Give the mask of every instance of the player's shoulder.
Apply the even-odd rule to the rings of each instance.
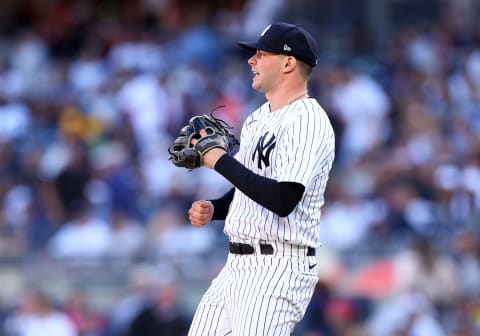
[[[309,98],[307,99],[303,99],[298,105],[293,119],[294,123],[299,123],[305,127],[302,129],[314,129],[318,130],[320,129],[327,133],[332,137],[333,135],[333,128],[329,117],[327,113],[324,109],[315,98]],[[314,127],[307,127],[312,126]]]
[[[328,120],[328,116],[326,112],[323,108],[318,102],[315,98],[307,98],[303,99],[296,104],[295,112],[294,113],[295,117],[301,117],[311,122],[320,121],[324,121]]]

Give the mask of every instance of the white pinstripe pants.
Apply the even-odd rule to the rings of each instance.
[[[307,257],[293,257],[255,254],[249,255],[238,255],[229,253],[225,266],[211,284],[197,308],[188,336],[222,336],[226,335],[243,336],[286,336],[291,334],[295,325],[302,319],[312,296],[314,288],[318,280],[315,256]]]

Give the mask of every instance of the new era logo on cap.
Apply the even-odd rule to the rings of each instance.
[[[308,64],[313,67],[317,64],[317,44],[314,38],[304,29],[298,25],[280,22],[278,23],[273,23],[265,28],[257,41],[238,42],[240,46],[254,51],[259,50],[280,54],[290,55]]]

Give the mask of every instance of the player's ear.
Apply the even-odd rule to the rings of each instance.
[[[296,68],[296,59],[292,56],[286,56],[284,59],[284,68],[286,72],[289,72]]]
[[[288,56],[284,57],[284,67],[288,67],[291,66],[292,61],[292,57],[291,56]]]

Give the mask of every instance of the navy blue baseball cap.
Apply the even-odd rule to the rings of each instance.
[[[238,42],[239,45],[245,48],[253,51],[260,50],[277,54],[282,54],[292,56],[308,64],[314,68],[317,63],[317,43],[310,33],[298,25],[281,22],[277,22],[266,27],[257,41],[242,41]]]

